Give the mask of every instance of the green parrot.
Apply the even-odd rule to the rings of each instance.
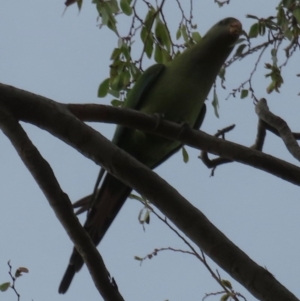
[[[147,69],[135,84],[124,103],[124,107],[134,109],[149,114],[161,114],[167,120],[180,123],[184,122],[196,129],[200,127],[205,114],[206,108],[204,103],[220,69],[231,52],[242,31],[242,24],[236,18],[227,18],[220,21],[210,29],[198,44],[186,50],[172,61],[165,64],[156,64]],[[92,196],[88,196],[77,202],[81,212],[88,210],[87,218],[84,227],[89,234],[94,244],[98,245],[129,195],[132,189],[107,172],[104,179],[93,201],[90,202]],[[121,126],[117,126],[112,142],[147,166],[152,169],[159,165],[182,147],[180,142],[167,139],[151,134]],[[83,265],[83,259],[74,247],[69,264],[59,287],[59,293],[66,293],[75,274]],[[106,173],[102,168],[100,173],[101,177]]]

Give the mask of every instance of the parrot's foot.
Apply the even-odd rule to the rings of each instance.
[[[192,129],[189,123],[185,122],[181,122],[180,125],[180,130],[178,134],[177,138],[181,138],[179,137],[184,136],[187,131],[191,131]]]
[[[158,128],[162,120],[164,119],[165,115],[160,113],[155,113],[154,115],[156,118],[156,123],[154,129],[155,130]]]

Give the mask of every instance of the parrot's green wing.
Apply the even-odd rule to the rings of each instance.
[[[221,68],[234,46],[242,30],[241,22],[233,18],[226,18],[213,26],[197,45],[187,50],[165,65],[155,65],[146,70],[137,82],[124,103],[124,107],[138,110],[147,114],[160,114],[167,120],[175,122],[188,124],[194,128],[199,128],[205,114],[205,107],[204,102]],[[84,227],[96,246],[103,237],[129,195],[132,189],[107,172],[90,209]],[[113,142],[149,168],[154,168],[167,159],[183,145],[179,142],[168,139],[151,134],[121,126],[117,126]],[[83,266],[83,261],[76,249],[74,248],[70,261],[59,288],[60,293],[66,292],[75,274]],[[88,207],[90,195],[80,201],[80,205]]]
[[[132,89],[129,93],[124,103],[124,108],[129,108],[137,110],[142,106],[143,100],[152,87],[159,78],[163,71],[165,70],[166,66],[163,64],[156,64],[146,69],[146,70],[140,77]]]
[[[155,64],[147,69],[141,76],[136,83],[132,89],[129,93],[124,103],[123,107],[136,110],[139,110],[143,103],[143,101],[146,97],[147,93],[148,93],[164,71],[166,66],[162,64]],[[112,140],[113,143],[119,146],[120,140],[124,134],[125,128],[121,126],[117,126],[114,136]]]

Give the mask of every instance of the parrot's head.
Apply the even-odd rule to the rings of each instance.
[[[213,40],[215,41],[221,46],[233,47],[235,43],[238,39],[242,32],[242,25],[240,21],[234,18],[230,17],[222,20],[215,24],[206,34],[203,38],[204,41],[209,36],[209,40]]]

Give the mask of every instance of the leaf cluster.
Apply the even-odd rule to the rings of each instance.
[[[282,0],[278,5],[276,9],[277,13],[276,15],[260,18],[254,15],[247,15],[248,18],[256,20],[255,21],[250,28],[246,37],[237,48],[235,55],[231,61],[226,65],[228,66],[235,61],[246,57],[253,54],[255,52],[260,52],[253,70],[250,75],[249,79],[244,82],[236,89],[234,89],[231,95],[235,96],[236,92],[239,92],[241,98],[246,98],[249,94],[255,99],[257,99],[254,94],[254,89],[252,86],[252,78],[262,57],[262,55],[267,48],[271,48],[270,53],[270,58],[271,62],[265,62],[264,67],[268,71],[265,75],[265,77],[270,78],[271,81],[266,89],[267,93],[272,93],[273,91],[280,92],[279,89],[284,82],[282,75],[282,69],[285,67],[292,56],[299,47],[300,23],[300,5],[299,1],[291,0]],[[257,38],[264,39],[264,41],[258,45],[252,46],[252,40]],[[277,64],[279,60],[278,55],[281,59],[281,64]]]
[[[100,27],[106,26],[114,32],[118,39],[118,46],[113,49],[111,56],[110,75],[99,85],[98,94],[99,97],[104,97],[109,94],[116,98],[112,102],[113,105],[121,105],[132,85],[139,77],[143,71],[144,57],[148,59],[153,59],[157,63],[167,63],[180,54],[182,50],[195,44],[201,40],[201,35],[194,30],[198,27],[192,23],[191,9],[189,17],[187,17],[179,2],[177,2],[181,15],[181,19],[178,25],[177,30],[173,37],[168,26],[164,9],[165,1],[155,7],[148,2],[144,1],[144,15],[138,12],[137,1],[126,0],[100,1],[94,0],[99,14],[100,23]],[[120,15],[130,17],[130,28],[127,34],[123,36],[118,32],[116,18]],[[132,52],[132,45],[138,35],[139,41],[142,45],[142,50],[138,58],[134,58]],[[174,40],[181,42],[178,45]]]

